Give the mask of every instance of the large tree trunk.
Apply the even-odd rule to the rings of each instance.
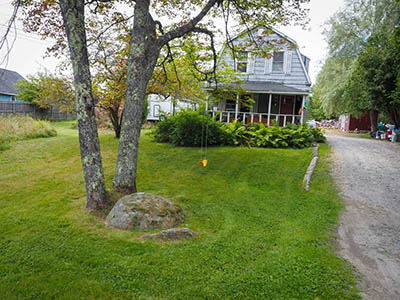
[[[73,67],[75,91],[76,91],[76,105],[79,133],[79,137],[82,166],[85,180],[87,200],[86,207],[90,209],[97,209],[104,205],[105,197],[105,187],[99,141],[96,122],[94,101],[92,93],[91,78],[89,66],[84,19],[84,0],[60,0],[59,4],[62,12],[63,20],[68,40],[70,55]]]
[[[376,130],[377,132],[378,118],[378,113],[379,115],[378,111],[374,110],[371,110],[370,113],[371,129],[371,131],[375,132]]]
[[[120,139],[114,180],[113,184],[115,189],[121,192],[132,193],[136,192],[136,175],[140,133],[146,88],[154,69],[160,51],[160,47],[156,41],[155,23],[149,12],[149,0],[136,1],[134,15],[134,19],[128,64],[127,87],[127,93],[124,106],[124,113],[122,119],[121,134]]]

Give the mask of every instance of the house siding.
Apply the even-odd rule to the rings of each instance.
[[[10,101],[12,100],[10,95],[0,94],[0,101]]]
[[[289,51],[292,53],[291,58],[291,71],[286,74],[283,72],[277,72],[265,73],[265,66],[267,58],[256,56],[254,66],[254,73],[243,73],[243,80],[252,81],[271,81],[279,83],[304,91],[309,91],[310,87],[310,83],[307,75],[303,67],[302,62],[303,57],[297,49],[291,47],[297,47],[288,41],[284,44],[277,46],[278,49],[284,51]],[[229,66],[234,67],[234,61],[228,48],[225,48],[222,52],[222,60]],[[265,40],[282,40],[281,36],[277,34],[272,34],[262,38]],[[239,38],[233,41],[234,45],[242,44],[246,41]],[[261,34],[261,30],[257,30],[255,36]],[[307,68],[306,64],[304,68]]]
[[[16,97],[14,101],[12,97],[12,95],[2,94],[0,92],[0,101],[13,101],[22,102],[23,100],[17,98]]]

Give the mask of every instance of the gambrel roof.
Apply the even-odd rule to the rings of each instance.
[[[25,80],[20,74],[14,71],[9,70],[0,68],[0,94],[2,94],[14,96],[18,94],[15,84],[20,80]]]
[[[245,43],[244,46],[249,48],[249,54],[247,78],[248,81],[266,81],[282,83],[286,86],[291,86],[295,89],[303,84],[302,90],[307,89],[311,86],[311,80],[308,71],[308,66],[310,59],[304,55],[300,53],[299,47],[296,41],[273,27],[267,27],[257,26],[243,32],[232,38],[231,43],[236,44]],[[276,45],[275,51],[284,51],[284,77],[272,73],[272,58],[268,59],[253,53],[251,42],[246,46],[246,36],[252,31],[254,38],[260,41],[262,47],[262,40],[270,45]],[[218,65],[222,59],[230,65],[235,65],[235,61],[227,51],[227,45],[224,45],[220,53]],[[263,60],[266,63],[263,65]]]

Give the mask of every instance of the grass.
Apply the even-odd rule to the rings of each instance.
[[[84,186],[76,130],[71,129],[71,122],[54,123],[58,133],[57,137],[16,142],[11,149],[0,152],[0,299],[136,299],[140,300],[183,299],[251,299],[274,300],[359,299],[352,271],[346,262],[334,255],[335,247],[333,241],[338,215],[342,207],[340,198],[332,185],[327,159],[319,162],[309,193],[302,191],[302,178],[311,158],[311,149],[296,150],[280,149],[256,149],[225,147],[208,148],[208,168],[197,167],[201,154],[198,148],[182,148],[152,142],[146,131],[142,135],[139,159],[138,189],[164,196],[179,203],[187,214],[186,226],[198,233],[198,237],[191,240],[173,243],[138,240],[143,231],[119,231],[104,227],[102,220],[84,210]],[[101,143],[107,186],[111,186],[118,142],[110,135],[101,134]],[[326,157],[329,150],[324,144],[321,148],[322,157]]]
[[[44,137],[49,137],[56,136],[57,132],[51,127],[49,122],[41,120],[35,120],[29,116],[0,116],[0,151],[4,150],[9,148],[11,143],[17,140],[23,140]]]

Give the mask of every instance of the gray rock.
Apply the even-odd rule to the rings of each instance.
[[[176,226],[184,221],[184,215],[181,207],[166,198],[146,193],[137,193],[125,196],[118,201],[107,216],[105,223],[108,226],[120,229],[141,229],[166,228]]]
[[[171,228],[173,229],[164,230],[158,233],[156,233],[144,236],[144,239],[154,239],[165,240],[169,240],[173,241],[174,240],[179,240],[194,237],[196,236],[196,233],[187,228]]]

